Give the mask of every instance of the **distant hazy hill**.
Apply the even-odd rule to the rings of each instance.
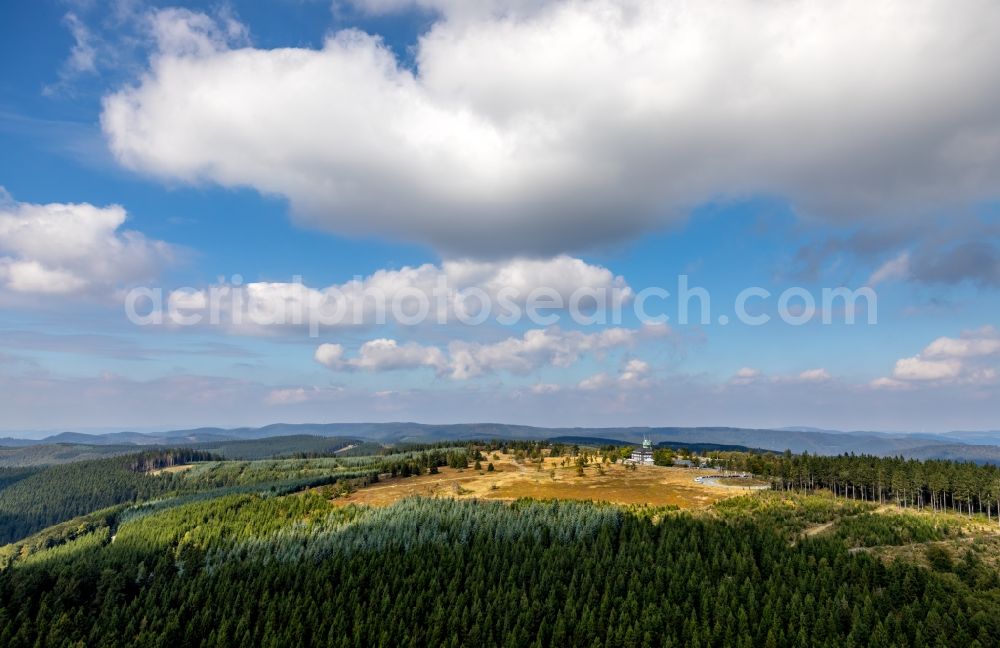
[[[739,452],[760,451],[760,448],[750,448],[745,446],[710,443],[667,441],[662,441],[655,444],[659,448],[686,449],[695,452],[720,452],[724,451]],[[617,446],[626,445],[640,445],[635,441],[627,441],[620,439],[580,436],[562,436],[558,437],[549,437],[549,441],[567,444],[598,446],[604,446],[613,445]]]
[[[378,453],[384,446],[380,443],[345,437],[326,437],[303,435],[291,435],[258,439],[228,440],[196,443],[184,442],[182,437],[161,445],[107,444],[45,443],[17,448],[0,448],[0,468],[9,468],[54,465],[134,453],[142,449],[177,447],[183,446],[212,453],[224,459],[247,460],[304,455],[332,455],[349,456]]]
[[[0,447],[5,448],[18,448],[41,443],[38,441],[8,437],[0,438]]]
[[[987,463],[1000,464],[1000,447],[992,445],[978,445],[956,444],[948,445],[940,444],[909,449],[903,454],[907,457],[921,460],[934,459],[943,459],[955,461],[970,461],[982,464]]]
[[[687,427],[553,428],[487,423],[436,425],[407,422],[375,423],[275,424],[257,428],[198,428],[154,433],[122,432],[96,435],[66,432],[40,440],[3,439],[0,443],[4,448],[0,456],[10,456],[10,448],[70,443],[76,446],[108,446],[107,453],[116,454],[129,446],[182,446],[215,444],[286,437],[334,437],[344,439],[363,439],[386,444],[496,438],[520,439],[571,438],[590,439],[593,444],[606,441],[639,442],[646,435],[656,444],[691,447],[712,445],[733,448],[753,448],[830,455],[849,453],[865,453],[881,455],[900,455],[917,458],[944,458],[982,462],[1000,463],[1000,432],[956,432],[947,434],[859,432],[840,432],[809,428],[760,429],[725,427]]]

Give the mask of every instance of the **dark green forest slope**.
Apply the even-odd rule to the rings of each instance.
[[[835,537],[796,542],[770,524],[769,512],[783,509],[733,500],[711,517],[579,503],[407,500],[383,509],[334,508],[320,495],[238,495],[185,505],[123,522],[113,538],[101,527],[57,548],[32,555],[0,573],[0,645],[184,646],[311,645],[350,646],[571,646],[991,646],[1000,634],[1000,602],[995,580],[958,577],[899,562],[888,566],[866,553],[852,553]],[[842,514],[841,507],[812,510],[809,520]]]
[[[214,453],[200,449],[154,450],[111,458],[32,468],[0,468],[0,544],[14,542],[47,527],[111,506],[182,496],[218,496],[236,492],[251,492],[262,489],[274,492],[293,492],[304,488],[340,482],[356,486],[376,480],[379,473],[400,474],[418,474],[427,470],[431,464],[441,466],[458,462],[464,467],[467,462],[465,449],[443,446],[359,457],[337,451],[334,457],[324,457],[243,461],[220,461]],[[189,472],[159,473],[158,469],[194,464]],[[254,447],[252,453],[255,457],[261,447]],[[282,444],[278,448],[284,451],[289,447]]]
[[[723,500],[710,509],[691,514],[665,508],[564,502],[410,499],[382,508],[336,505],[335,497],[383,478],[433,473],[444,466],[464,471],[487,454],[506,450],[525,459],[580,450],[546,443],[497,441],[398,448],[364,456],[308,456],[232,461],[198,450],[155,451],[65,465],[0,471],[0,530],[12,543],[0,548],[0,646],[626,646],[1000,646],[1000,562],[994,557],[1000,513],[996,467],[858,456],[824,457],[720,452],[710,458],[720,467],[750,471],[771,482],[775,490]]]
[[[0,543],[7,543],[54,524],[112,505],[148,499],[177,488],[178,480],[172,475],[149,476],[146,471],[192,460],[210,458],[209,454],[188,450],[134,454],[129,456],[79,462],[36,469],[0,469]]]

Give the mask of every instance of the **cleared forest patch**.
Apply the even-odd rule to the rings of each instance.
[[[194,467],[195,464],[187,464],[175,465],[163,468],[152,470],[147,473],[148,475],[153,476],[164,474],[180,473],[189,470]]]
[[[866,550],[888,562],[899,560],[911,562],[939,571],[952,571],[966,560],[966,556],[973,556],[977,562],[995,573],[1000,574],[1000,531],[990,534],[982,533],[978,534],[938,541],[897,546],[878,546]],[[939,563],[942,552],[947,557],[946,568]]]

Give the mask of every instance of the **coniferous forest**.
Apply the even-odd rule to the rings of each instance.
[[[937,547],[945,539],[962,537],[965,517],[990,520],[989,467],[858,457],[823,458],[773,454],[718,453],[711,458],[720,468],[749,469],[772,481],[772,490],[725,499],[708,509],[691,513],[667,507],[528,500],[499,501],[409,498],[384,507],[334,505],[338,494],[377,482],[446,469],[463,470],[501,448],[496,443],[416,448],[366,457],[282,459],[240,462],[181,452],[127,456],[9,476],[0,492],[0,504],[11,510],[33,479],[39,505],[31,525],[4,528],[14,543],[0,550],[0,645],[7,646],[699,646],[993,646],[1000,635],[1000,582],[997,569],[974,537],[957,558]],[[90,479],[101,472],[103,497],[64,499],[53,479]],[[925,560],[887,560],[865,548],[929,543]],[[950,474],[947,490],[893,482],[899,470],[923,475]],[[582,456],[589,451],[524,443],[502,447],[529,461],[540,452]],[[906,506],[935,507],[922,518],[903,514]],[[986,489],[970,501],[965,479]],[[834,532],[814,535],[807,530],[832,524]],[[156,485],[137,488],[139,477]],[[29,535],[41,523],[55,525]]]

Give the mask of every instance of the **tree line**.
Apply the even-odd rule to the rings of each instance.
[[[812,492],[822,489],[829,490],[834,496],[921,509],[985,514],[989,519],[1000,518],[1000,470],[996,465],[942,460],[921,461],[899,457],[846,454],[838,456],[822,456],[805,453],[798,455],[787,451],[783,454],[713,453],[715,464],[730,470],[746,471],[770,480],[776,489]]]

